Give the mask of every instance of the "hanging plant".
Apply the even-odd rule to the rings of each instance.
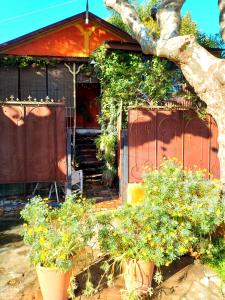
[[[56,62],[57,61],[46,59],[48,58],[41,58],[29,56],[23,56],[5,55],[0,55],[0,66],[15,66],[20,68],[24,68],[29,66],[36,67],[43,67],[47,65],[55,66]]]
[[[104,161],[105,165],[104,165],[102,178],[103,182],[106,186],[111,186],[116,175],[116,168],[115,164],[116,158],[116,151],[117,135],[112,133],[109,133],[105,131],[95,140],[98,151],[97,154],[97,158]]]

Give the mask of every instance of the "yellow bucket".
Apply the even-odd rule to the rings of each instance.
[[[143,184],[141,183],[128,183],[127,192],[127,203],[132,205],[139,204],[144,202],[144,193]]]

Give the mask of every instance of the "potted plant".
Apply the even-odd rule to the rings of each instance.
[[[151,285],[151,280],[153,272],[153,263],[157,269],[154,277],[157,282],[161,282],[162,278],[160,271],[160,267],[164,265],[169,266],[171,262],[185,254],[192,248],[201,244],[201,240],[207,238],[224,219],[224,199],[221,193],[221,183],[216,180],[206,180],[204,171],[198,170],[194,171],[188,170],[183,170],[181,165],[173,161],[164,161],[158,170],[152,170],[144,175],[144,194],[143,203],[139,202],[135,205],[126,204],[113,211],[100,213],[98,217],[99,226],[98,237],[100,249],[104,252],[109,253],[114,260],[119,261],[126,266],[124,270],[126,290],[128,295],[132,295],[132,299],[138,298],[145,294],[152,292]]]
[[[46,201],[37,196],[32,199],[25,207],[22,211],[21,215],[25,222],[22,234],[25,244],[30,245],[30,261],[36,268],[42,294],[44,300],[62,300],[67,299],[67,289],[69,286],[75,255],[81,251],[85,247],[92,236],[92,207],[91,203],[80,197],[77,193],[71,196],[67,196],[64,203],[61,204],[59,208],[51,208]]]

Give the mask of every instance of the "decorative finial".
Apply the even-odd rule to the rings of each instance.
[[[86,11],[85,20],[85,24],[88,25],[89,23],[89,5],[88,0],[86,2]]]

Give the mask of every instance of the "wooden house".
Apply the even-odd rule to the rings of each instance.
[[[43,28],[0,45],[0,55],[28,56],[51,59],[57,62],[52,66],[48,65],[37,68],[33,66],[24,68],[8,67],[1,67],[0,72],[0,100],[8,99],[11,95],[21,100],[27,99],[28,96],[39,99],[47,97],[57,100],[65,99],[67,110],[69,115],[76,105],[76,128],[99,128],[96,117],[99,113],[97,98],[100,92],[100,87],[95,74],[85,67],[79,70],[80,65],[86,64],[93,51],[106,41],[125,42],[134,42],[134,40],[126,33],[102,19],[91,13],[88,14],[88,24],[85,23],[86,13],[84,12]],[[75,80],[76,94],[76,104],[74,102],[74,79],[71,73],[68,69],[69,65],[71,70],[77,73]]]
[[[116,45],[129,44],[137,44],[131,36],[102,19],[91,13],[88,13],[88,23],[86,11],[84,12],[15,39],[0,45],[0,56],[8,59],[27,56],[42,60],[46,59],[52,63],[43,63],[39,67],[35,63],[25,67],[7,64],[0,67],[0,101],[4,102],[6,98],[13,101],[29,101],[45,99],[56,102],[64,100],[66,108],[67,129],[71,129],[72,137],[72,153],[75,153],[75,136],[78,134],[89,134],[98,133],[100,129],[97,120],[100,110],[97,99],[100,94],[101,88],[95,73],[91,67],[89,61],[90,56],[99,46],[107,41]],[[83,162],[82,169],[89,168],[95,173],[99,166],[94,151],[87,152],[87,148],[86,152],[89,156],[79,158]],[[79,137],[76,138],[77,143],[83,143],[86,149],[90,143]],[[94,157],[89,155],[94,152]]]

